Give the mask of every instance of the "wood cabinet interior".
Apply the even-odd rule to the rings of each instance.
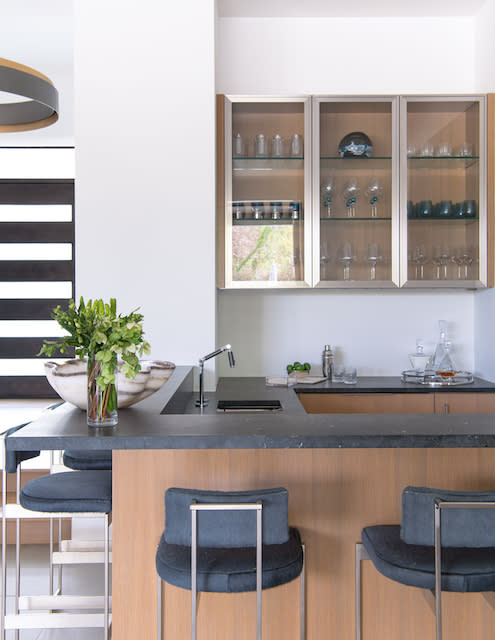
[[[421,271],[412,260],[408,266],[408,280],[478,280],[479,248],[480,166],[480,107],[478,102],[468,101],[452,101],[416,102],[412,101],[407,103],[407,137],[408,151],[407,198],[413,206],[429,201],[434,206],[443,201],[451,203],[453,210],[459,202],[474,201],[477,213],[465,219],[454,217],[454,211],[444,219],[434,219],[422,218],[421,204],[416,215],[421,219],[408,219],[408,238],[409,256],[413,255],[417,248],[423,248],[428,263]],[[442,145],[451,145],[450,157],[440,157]],[[425,145],[430,145],[433,157],[425,157]],[[464,144],[471,144],[472,150],[466,158],[467,151],[461,149]],[[442,253],[446,256],[442,262]]]
[[[241,154],[232,152],[232,202],[241,208],[242,218],[233,220],[232,231],[232,281],[255,280],[304,281],[304,216],[311,213],[304,211],[305,197],[305,167],[304,150],[300,156],[291,156],[291,139],[294,134],[299,135],[304,143],[305,102],[232,102],[232,140],[239,134],[244,148]],[[260,133],[265,137],[267,148],[267,157],[256,157],[256,138]],[[272,141],[275,135],[282,135],[284,148],[282,157],[274,157]],[[299,219],[291,219],[291,205],[294,201],[299,205]],[[273,203],[279,203],[282,219],[275,219],[273,215]],[[262,219],[255,219],[255,207],[262,211]]]
[[[344,102],[320,102],[320,200],[319,204],[320,218],[320,281],[340,281],[346,279],[358,281],[390,281],[392,277],[391,257],[392,253],[391,221],[392,217],[392,151],[393,147],[392,126],[392,102]],[[362,132],[369,137],[373,147],[372,157],[339,157],[339,146],[342,139],[351,132]],[[359,194],[351,216],[350,208],[346,206],[346,186],[354,180],[358,186]],[[382,190],[376,205],[370,203],[372,196],[365,192],[372,182],[377,182]],[[351,246],[352,259],[346,277],[345,270],[346,249]],[[326,201],[325,186],[330,182],[333,187],[330,206]],[[375,271],[368,259],[370,255],[377,258]]]

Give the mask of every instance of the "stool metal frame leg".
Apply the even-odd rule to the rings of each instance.
[[[436,640],[442,640],[442,608],[441,595],[442,591],[441,582],[441,509],[491,509],[495,508],[495,502],[478,502],[472,501],[454,502],[450,502],[442,500],[435,500],[434,513],[435,535],[434,539],[435,543],[435,606],[436,628]]]
[[[197,589],[197,512],[203,510],[257,510],[256,568],[257,602],[257,640],[261,640],[262,636],[262,506],[261,502],[254,504],[200,504],[193,502],[190,507],[191,512],[191,640],[197,640],[197,612],[199,600]],[[300,640],[306,640],[306,618],[305,595],[306,582],[305,577],[306,556],[305,545],[301,544],[303,559],[300,580]],[[163,621],[162,616],[162,593],[163,581],[158,574],[157,581],[157,640],[162,640]]]
[[[355,601],[356,605],[355,618],[355,622],[356,640],[361,640],[362,625],[361,614],[362,599],[361,582],[361,560],[369,560],[369,556],[364,546],[360,543],[356,543],[355,587]]]
[[[257,604],[257,640],[262,640],[262,502],[230,504],[206,503],[199,504],[195,501],[190,505],[191,513],[191,640],[196,640],[197,636],[197,511],[227,511],[256,510],[257,514],[256,537],[256,582]]]

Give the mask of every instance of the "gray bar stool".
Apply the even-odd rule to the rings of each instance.
[[[161,581],[186,589],[191,590],[191,639],[196,640],[197,591],[224,593],[257,591],[257,639],[261,640],[261,590],[288,583],[300,576],[300,640],[305,638],[304,548],[298,530],[288,526],[288,492],[282,488],[248,491],[223,492],[170,488],[165,493],[165,529],[161,537],[156,554],[156,566],[158,574],[158,638],[161,639]]]
[[[63,453],[63,464],[68,468],[75,470],[112,470],[112,450],[65,450]]]
[[[104,639],[108,638],[110,624],[109,549],[108,535],[112,504],[112,471],[74,471],[50,474],[30,481],[20,488],[20,462],[39,456],[40,451],[18,451],[9,446],[9,436],[25,424],[1,434],[0,451],[0,465],[2,469],[2,559],[0,637],[4,640],[6,629],[69,628],[101,627],[104,631]],[[104,577],[105,583],[103,596],[77,596],[54,594],[32,596],[20,595],[20,538],[19,531],[20,521],[27,518],[45,519],[70,518],[75,515],[94,518],[101,517],[104,521]],[[14,614],[6,614],[6,577],[7,573],[6,536],[6,523],[8,519],[16,520],[16,569]],[[16,504],[7,503],[7,474],[16,472]],[[47,610],[51,613],[41,613]]]
[[[399,583],[423,589],[435,612],[436,620],[436,640],[442,640],[442,619],[441,596],[442,590],[456,592],[495,592],[495,491],[479,492],[450,491],[423,487],[405,487],[402,496],[402,525],[382,525],[365,527],[362,531],[362,543],[356,544],[356,639],[361,640],[361,560],[370,559],[381,574]]]

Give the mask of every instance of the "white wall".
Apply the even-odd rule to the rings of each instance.
[[[358,19],[260,19],[220,18],[218,29],[217,54],[217,92],[236,94],[342,94],[469,93],[474,91],[474,19],[458,18]],[[474,294],[470,292],[413,292],[409,291],[373,292],[342,291],[247,292],[219,291],[219,343],[231,342],[237,358],[236,369],[230,370],[226,362],[221,362],[220,375],[259,375],[280,372],[288,362],[304,359],[318,366],[323,345],[328,343],[337,348],[337,359],[357,366],[361,375],[396,375],[409,366],[407,354],[414,350],[416,337],[432,343],[437,339],[438,319],[448,319],[459,367],[474,368]],[[449,45],[462,41],[462,47]]]
[[[75,78],[76,130],[76,294],[90,297],[117,297],[121,312],[140,306],[153,357],[183,364],[192,363],[215,346],[215,169],[214,0],[188,0],[184,2],[113,0],[76,0]]]
[[[231,342],[236,358],[236,368],[230,372],[227,363],[222,361],[220,375],[258,375],[275,374],[284,371],[287,364],[297,360],[310,363],[316,375],[320,374],[321,354],[325,343],[332,345],[336,362],[357,366],[359,375],[396,375],[410,367],[408,354],[414,352],[416,339],[423,338],[426,351],[432,352],[438,336],[438,319],[447,320],[449,335],[454,341],[454,358],[457,365],[467,370],[473,370],[473,296],[449,292],[359,292],[330,292],[317,291],[280,292],[246,292],[232,291],[221,293],[219,309],[219,331],[225,341]]]
[[[245,94],[325,94],[448,93],[468,93],[473,91],[474,31],[474,18],[377,18],[373,19],[323,18],[220,18],[218,33],[217,78],[217,92]]]
[[[495,345],[494,336],[495,314],[495,290],[491,289],[475,294],[475,359],[477,371],[486,378],[495,381]],[[495,92],[495,40],[492,35],[495,24],[495,0],[487,0],[477,16],[475,25],[476,57],[476,88],[478,91]]]
[[[495,92],[495,40],[494,36],[495,20],[495,0],[487,0],[476,16],[475,21],[475,74],[476,90],[486,92]]]

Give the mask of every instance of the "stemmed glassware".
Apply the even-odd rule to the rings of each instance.
[[[360,188],[357,179],[351,177],[346,184],[342,194],[344,199],[348,217],[355,217],[356,213],[356,206],[360,193]]]
[[[366,189],[365,194],[369,199],[369,203],[371,208],[371,217],[378,217],[378,203],[383,194],[383,189],[375,176],[370,181]]]
[[[328,248],[327,241],[325,240],[321,242],[320,253],[320,280],[326,280],[328,276],[327,271],[328,261],[329,263]]]
[[[332,203],[335,190],[335,181],[333,176],[330,176],[322,185],[321,189],[322,195],[322,203],[326,210],[326,214],[329,219],[332,213]]]
[[[412,262],[414,262],[416,266],[415,271],[415,279],[424,279],[424,266],[428,261],[428,257],[425,245],[421,245],[414,247],[411,257]]]
[[[462,267],[464,263],[463,262],[464,252],[465,252],[463,248],[454,248],[452,251],[451,259],[453,263],[457,265],[457,279],[459,280],[463,279]]]
[[[377,263],[381,261],[383,257],[379,253],[379,246],[375,243],[371,243],[368,245],[367,256],[367,261],[370,265],[370,280],[376,280],[376,267]]]
[[[462,262],[464,266],[464,279],[468,280],[468,272],[469,268],[473,261],[473,256],[468,253],[468,249],[464,249],[462,253]]]
[[[351,244],[347,242],[340,248],[338,256],[338,261],[344,265],[343,277],[344,281],[350,281],[350,266],[356,258],[353,248]]]
[[[439,280],[442,279],[447,279],[447,267],[450,261],[450,253],[448,247],[433,247],[432,261],[436,268],[435,273],[435,278]]]

